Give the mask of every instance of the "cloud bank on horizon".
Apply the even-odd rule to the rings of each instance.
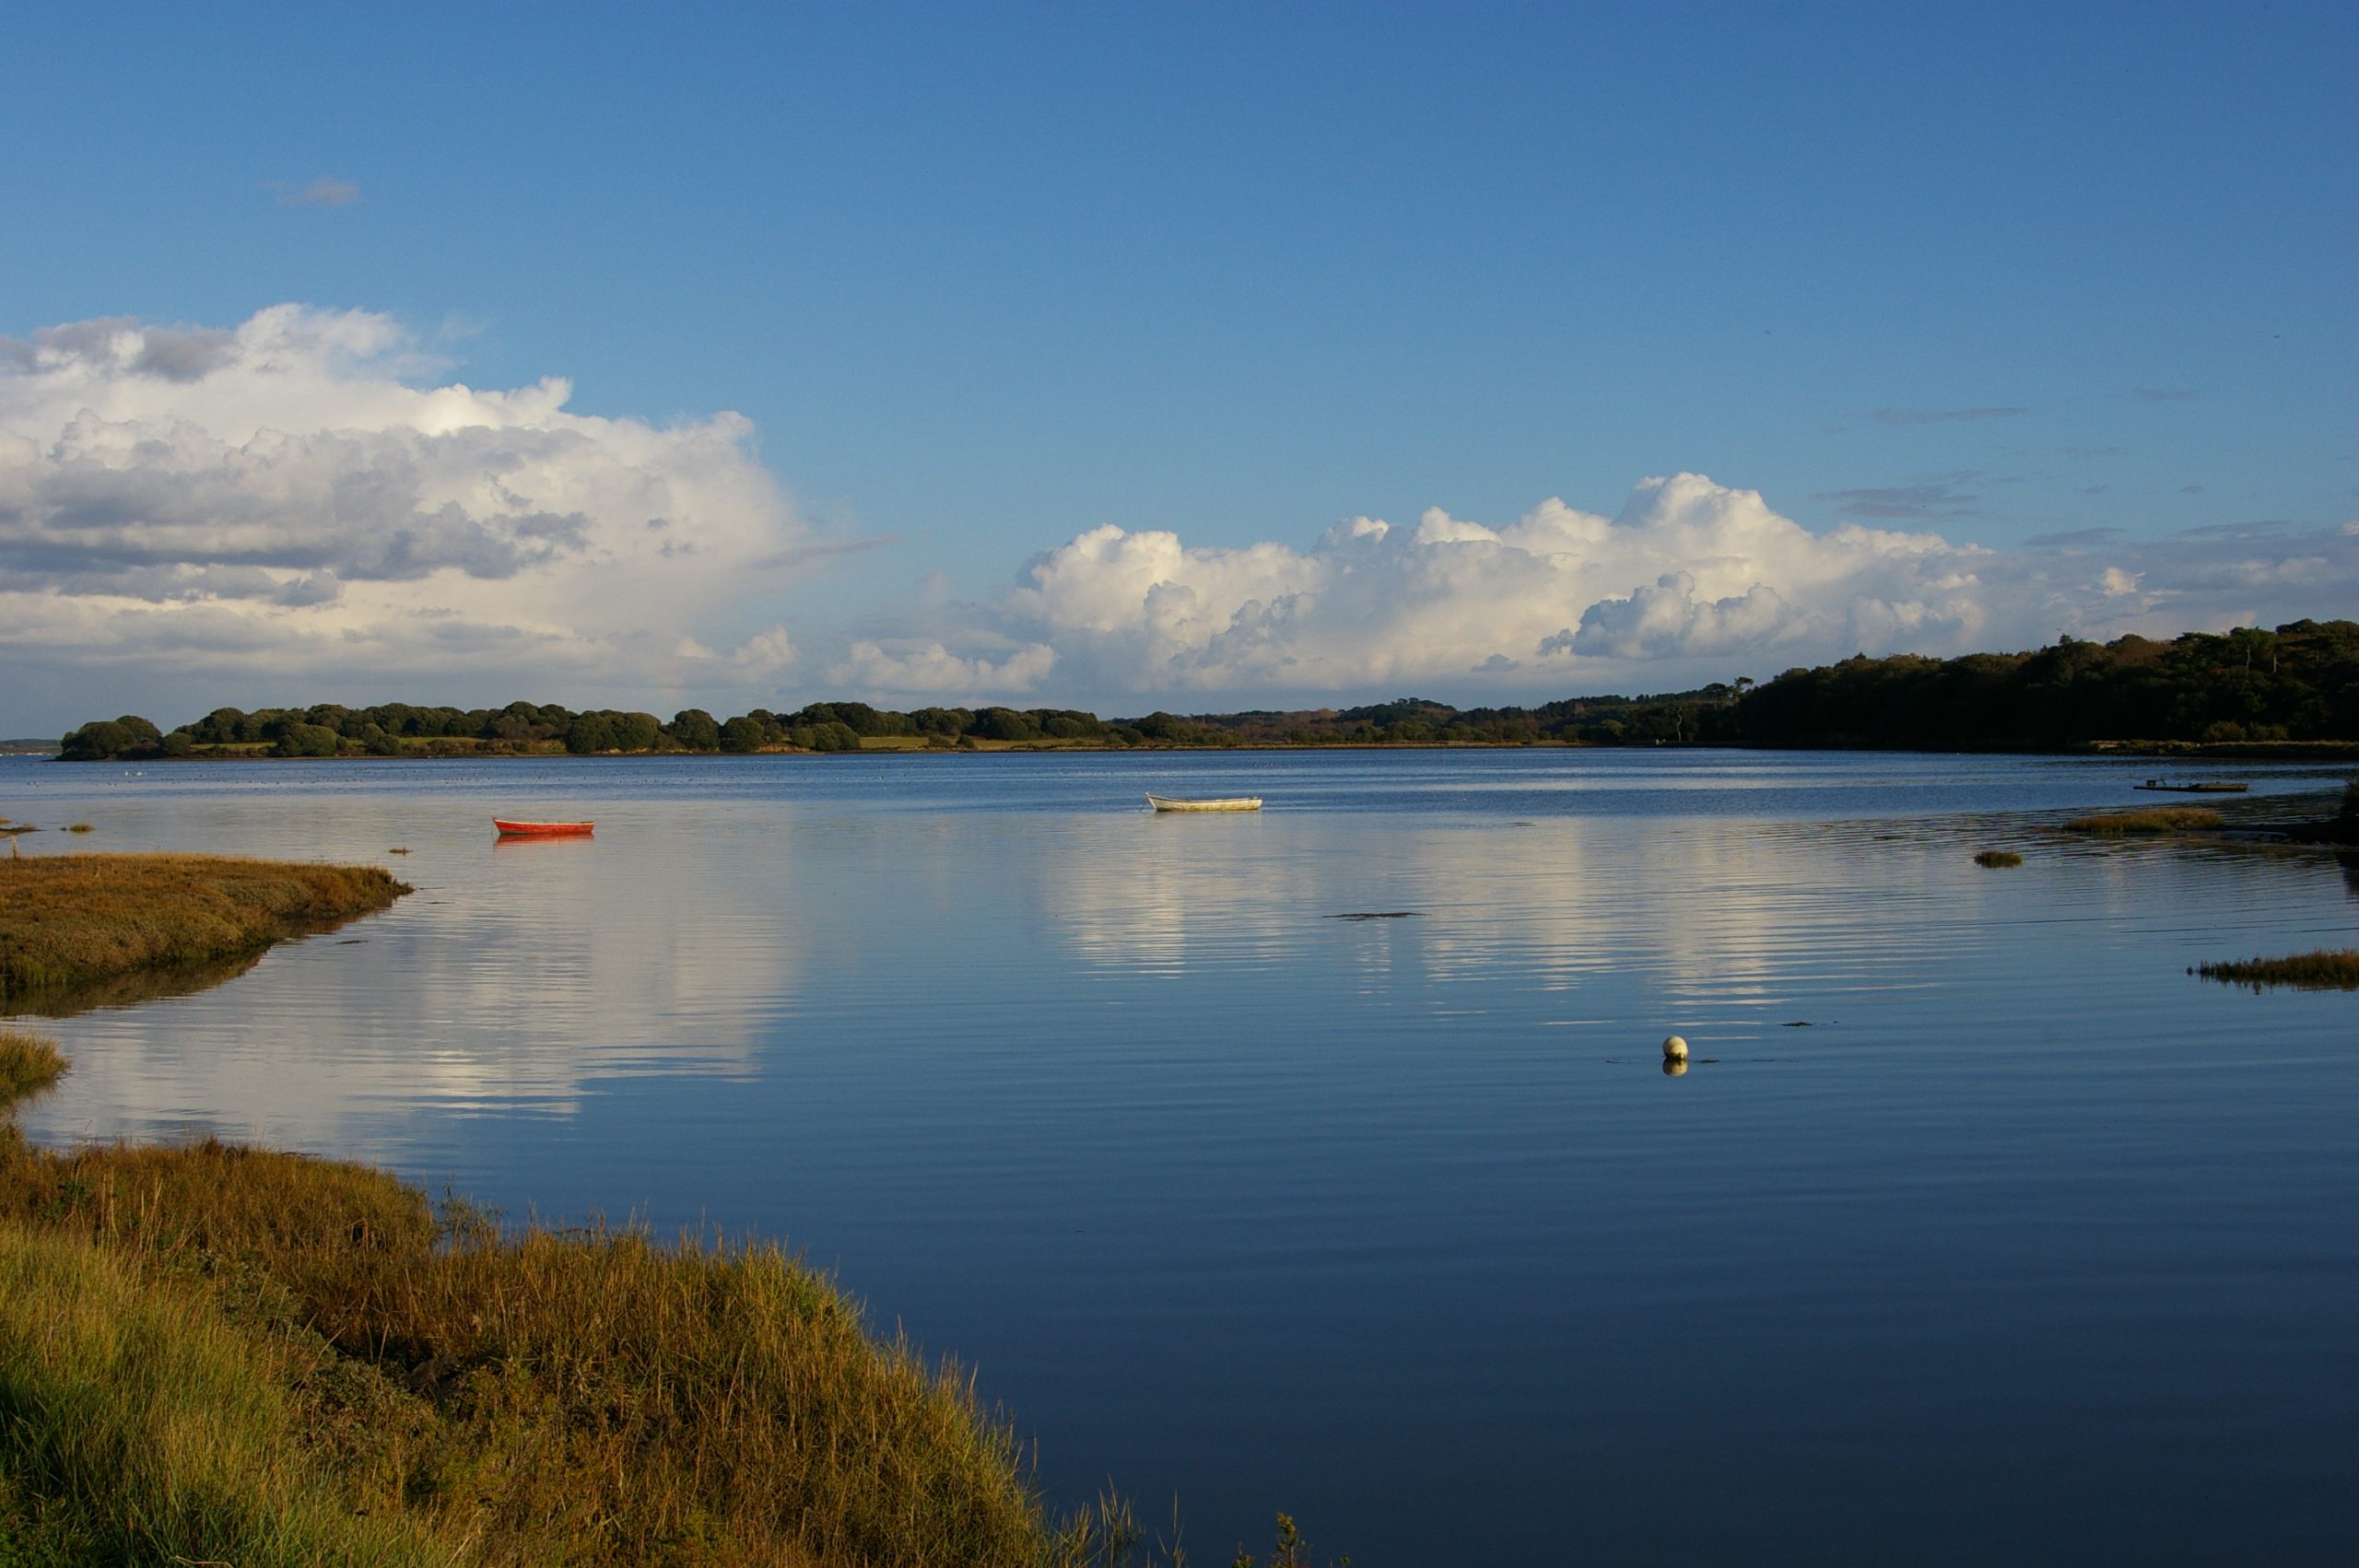
[[[1617,686],[1663,689],[1871,652],[1951,653],[2044,645],[2060,634],[2104,638],[2342,614],[2359,607],[2359,521],[2327,530],[2218,529],[2144,543],[2105,529],[2012,552],[1851,523],[1816,532],[1773,510],[1759,494],[1686,474],[1644,480],[1612,519],[1550,499],[1510,525],[1495,529],[1430,509],[1413,528],[1363,517],[1334,524],[1306,550],[1269,542],[1237,549],[1186,546],[1176,533],[1098,527],[1034,558],[1004,596],[962,611],[966,654],[933,635],[862,641],[827,672],[831,682],[877,696],[1036,690],[1054,686],[1206,697],[1440,689],[1563,694]]]
[[[1031,558],[1008,590],[986,601],[871,613],[858,638],[787,626],[775,603],[826,552],[751,450],[751,425],[732,413],[668,426],[574,414],[562,379],[502,392],[435,381],[444,369],[386,316],[281,304],[229,330],[90,320],[0,342],[0,647],[23,676],[115,693],[130,707],[164,685],[247,702],[295,673],[314,695],[486,701],[528,693],[580,706],[677,700],[775,706],[813,696],[1241,706],[1407,691],[1502,701],[1607,689],[1661,689],[1865,652],[1939,653],[2351,613],[2359,606],[2359,525],[2229,527],[2142,541],[2117,530],[2084,531],[2008,551],[1854,521],[1817,532],[1775,511],[1760,495],[1688,473],[1644,480],[1611,518],[1551,499],[1502,527],[1428,510],[1414,526],[1354,517],[1307,545],[1191,546],[1174,532],[1097,526]]]

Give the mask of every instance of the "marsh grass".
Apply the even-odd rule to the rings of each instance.
[[[2089,815],[2071,820],[2064,825],[2069,831],[2107,836],[2153,835],[2215,829],[2224,825],[2220,813],[2205,808],[2166,807]]]
[[[1281,1513],[1276,1515],[1276,1538],[1265,1568],[1319,1568],[1311,1548],[1290,1515]],[[1232,1560],[1230,1568],[1262,1568],[1251,1554],[1240,1550]],[[1328,1568],[1349,1568],[1351,1558],[1347,1555],[1329,1561]]]
[[[21,1101],[52,1087],[66,1071],[66,1060],[53,1044],[45,1039],[18,1031],[0,1029],[0,1116]]]
[[[1977,853],[1974,857],[1975,863],[1985,868],[1997,869],[2019,867],[2024,863],[2024,857],[2015,851],[1994,849],[1986,849]]]
[[[140,971],[195,965],[257,953],[273,942],[386,907],[409,889],[380,867],[348,867],[213,857],[148,854],[78,854],[0,860],[0,1002],[18,1012],[42,999]]]
[[[16,1418],[0,1427],[0,1462],[17,1492],[45,1503],[29,1527],[17,1527],[31,1549],[62,1562],[234,1562],[240,1564],[418,1564],[456,1560],[452,1547],[406,1517],[357,1517],[341,1488],[307,1459],[299,1435],[304,1410],[268,1340],[226,1322],[196,1284],[152,1280],[132,1258],[10,1223],[0,1227],[0,1399]]]
[[[219,1144],[41,1151],[0,1141],[0,1563],[14,1532],[25,1562],[231,1562],[255,1568],[295,1563],[1074,1565],[1126,1561],[1138,1538],[1119,1503],[1052,1519],[1039,1500],[1015,1437],[957,1368],[866,1332],[861,1311],[827,1280],[777,1246],[690,1236],[665,1246],[638,1229],[505,1231],[489,1217],[361,1166]],[[45,1043],[10,1036],[29,1076],[63,1066]]]
[[[2359,990],[2359,950],[2324,950],[2278,958],[2266,958],[2204,964],[2196,971],[2203,977],[2233,985],[2249,985],[2257,991],[2270,986],[2289,986],[2300,989]]]
[[[73,834],[88,834],[94,831],[93,825],[87,822],[78,822],[69,825],[65,831]]]

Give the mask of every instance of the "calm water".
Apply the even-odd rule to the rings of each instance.
[[[376,1161],[524,1213],[714,1223],[788,1238],[929,1347],[957,1352],[1039,1445],[1045,1484],[1077,1500],[1109,1478],[1160,1518],[1176,1492],[1199,1561],[1266,1541],[1277,1509],[1356,1562],[2351,1562],[2359,1530],[2359,996],[2236,992],[2185,975],[2200,959],[2359,943],[2359,891],[2332,860],[2058,841],[2045,827],[2077,808],[2131,805],[2145,762],[1755,754],[1496,752],[187,766],[141,771],[0,760],[0,815],[99,830],[24,839],[25,852],[168,848],[380,860],[418,887],[388,914],[278,951],[217,990],[56,1023],[76,1072],[27,1122],[47,1140],[219,1133]],[[1154,818],[1144,790],[1266,795],[1261,816]],[[494,814],[597,817],[594,841],[495,847]],[[2256,813],[2336,782],[2321,773],[2248,768]],[[1665,1077],[1657,1044],[1672,1030],[1692,1041],[1693,1070]],[[2021,848],[2020,871],[1972,866],[1983,846]]]

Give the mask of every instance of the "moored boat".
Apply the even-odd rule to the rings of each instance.
[[[569,822],[532,821],[494,819],[496,828],[502,837],[590,836],[593,831],[594,823],[588,821]]]
[[[1198,798],[1178,798],[1159,796],[1150,792],[1145,797],[1155,811],[1159,813],[1225,812],[1242,812],[1260,811],[1262,803],[1261,797]]]

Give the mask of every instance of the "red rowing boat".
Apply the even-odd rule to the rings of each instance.
[[[519,821],[495,819],[495,825],[500,835],[517,837],[588,836],[593,833],[594,823],[589,821],[574,822]]]

